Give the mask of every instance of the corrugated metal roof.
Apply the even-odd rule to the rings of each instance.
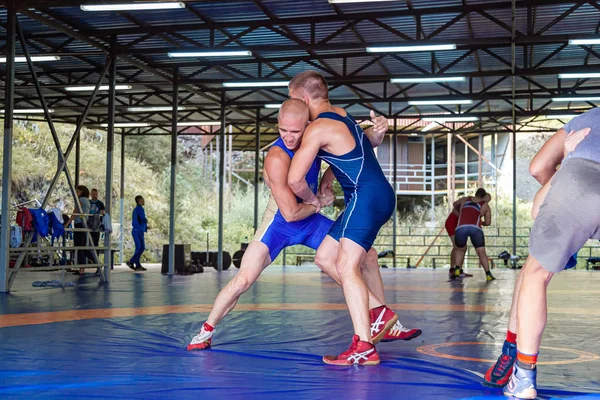
[[[90,39],[108,49],[109,35],[125,30],[118,38],[121,53],[138,63],[133,66],[129,60],[119,59],[118,81],[129,79],[134,83],[165,82],[164,75],[170,76],[174,67],[179,67],[180,77],[192,76],[194,81],[209,80],[214,83],[197,84],[198,91],[212,90],[211,97],[218,98],[219,81],[261,77],[270,76],[274,79],[286,79],[309,69],[321,71],[331,83],[344,80],[379,97],[383,97],[384,83],[391,77],[436,73],[452,64],[444,73],[454,75],[505,74],[511,67],[497,58],[511,62],[510,34],[511,14],[510,3],[496,0],[466,0],[466,6],[480,5],[490,17],[503,21],[505,28],[476,12],[464,16],[431,39],[439,43],[458,43],[458,50],[435,51],[435,62],[432,70],[432,52],[412,52],[392,54],[374,54],[365,52],[365,44],[388,44],[405,45],[437,31],[464,11],[463,0],[411,0],[409,8],[405,0],[331,5],[325,0],[264,0],[260,2],[266,13],[253,1],[223,0],[221,1],[186,1],[186,8],[156,12],[85,12],[76,7],[51,7],[45,10],[28,10],[36,14],[36,19],[20,13],[19,23],[32,44],[29,49],[32,54],[51,52],[60,53],[60,61],[35,63],[44,85],[65,83],[94,84],[98,78],[98,71],[105,63],[106,55],[87,40],[65,41],[71,37],[48,25],[57,24],[83,34],[92,29],[98,36]],[[548,97],[542,86],[554,93],[560,90],[555,72],[561,69],[577,72],[577,68],[594,68],[600,61],[580,46],[568,46],[548,60],[546,58],[565,43],[564,35],[598,35],[600,11],[590,4],[583,4],[573,13],[531,40],[552,39],[551,43],[540,43],[527,46],[527,61],[521,44],[517,46],[515,60],[517,69],[532,68],[545,59],[542,69],[557,68],[552,74],[533,76],[539,87],[522,77],[516,78],[516,88],[521,96],[531,90],[534,96]],[[407,106],[404,99],[414,97],[459,96],[449,88],[468,94],[471,89],[474,95],[499,80],[499,76],[486,76],[459,83],[414,85],[400,96],[391,108],[397,112]],[[564,0],[535,6],[530,28],[527,9],[520,2],[515,17],[517,31],[526,35],[529,29],[535,34],[573,6],[576,2]],[[223,44],[232,49],[248,47],[254,54],[249,58],[171,59],[166,54],[169,49],[205,48]],[[241,96],[238,104],[242,108],[285,98],[286,88],[276,88],[269,91],[234,90],[225,92],[228,99]],[[510,93],[512,80],[508,78],[487,91],[494,98],[475,108],[477,112],[510,111],[510,104],[499,98],[499,93]],[[331,99],[358,99],[357,93],[347,86],[340,86],[330,93]],[[146,99],[146,104],[164,104],[169,97],[169,85],[159,85],[164,94]],[[136,85],[133,92],[118,92],[125,102],[132,101],[126,96],[151,92],[151,88]],[[597,90],[600,79],[586,81],[576,92],[583,93]],[[16,68],[18,82],[25,83],[28,70],[26,63],[19,63]],[[258,27],[247,34],[248,27],[256,23],[271,24],[268,14],[288,22]],[[369,14],[373,18],[363,19],[333,38],[352,18]],[[35,98],[34,88],[20,88],[17,97],[18,105],[22,94]],[[195,94],[191,101],[218,107],[216,103]],[[387,96],[410,86],[387,84]],[[441,112],[439,106],[418,107],[421,112]],[[562,81],[560,88],[568,91],[577,81]],[[410,13],[420,13],[422,32],[417,33],[416,17]],[[64,100],[57,99],[56,106],[73,104],[64,94]],[[225,24],[210,30],[206,21]],[[44,89],[54,97],[65,91]],[[548,100],[538,98],[532,104],[539,107]],[[365,107],[353,105],[350,111],[363,112]],[[528,101],[520,98],[518,105],[528,109]],[[471,47],[476,51],[456,63]],[[146,65],[144,73],[135,73],[139,64]],[[387,112],[388,103],[373,103]],[[0,8],[0,19],[6,20],[6,11]],[[313,50],[303,48],[303,44],[317,47]],[[482,50],[487,46],[496,57]],[[186,29],[170,31],[179,25]],[[389,30],[402,32],[400,37]],[[206,68],[213,64],[223,64],[217,67]],[[64,53],[86,53],[79,56]],[[0,44],[5,44],[6,37],[0,39]],[[48,19],[47,24],[37,19]],[[18,44],[17,53],[23,53]]]

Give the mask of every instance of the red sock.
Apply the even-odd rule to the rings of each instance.
[[[512,344],[516,344],[517,334],[508,330],[507,332],[506,341]]]
[[[203,325],[203,329],[209,332],[212,332],[215,328],[209,324],[207,323],[209,322],[205,322]]]

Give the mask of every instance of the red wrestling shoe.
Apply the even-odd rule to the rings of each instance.
[[[323,362],[327,364],[343,366],[362,365],[376,365],[380,363],[380,360],[378,354],[374,345],[368,342],[360,341],[358,335],[354,335],[352,343],[348,349],[337,356],[323,356]]]

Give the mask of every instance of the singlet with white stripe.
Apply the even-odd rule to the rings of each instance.
[[[473,226],[481,228],[482,224],[481,217],[481,208],[486,203],[482,202],[477,203],[472,201],[467,201],[462,208],[457,227],[466,226]]]
[[[335,155],[320,149],[317,156],[330,165],[335,176],[343,189],[346,203],[348,203],[353,195],[357,196],[357,191],[370,190],[377,191],[381,191],[390,186],[375,155],[373,148],[367,136],[357,122],[348,114],[345,117],[334,112],[323,112],[316,119],[323,118],[330,119],[344,123],[352,135],[356,144],[353,150],[343,155]],[[377,192],[371,193],[375,195]]]

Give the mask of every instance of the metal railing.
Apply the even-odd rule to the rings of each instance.
[[[445,164],[435,164],[436,175],[433,176],[431,164],[396,164],[397,176],[395,190],[397,194],[427,195],[436,190],[445,190],[447,177]],[[470,162],[468,170],[474,172],[462,173],[458,172],[454,175],[455,179],[463,182],[466,180],[476,182],[479,177],[477,170],[478,166],[478,162]],[[394,185],[393,180],[394,168],[392,163],[381,163],[381,167],[389,183]],[[494,176],[493,171],[484,169],[482,175],[483,179],[488,181]]]
[[[404,267],[415,264],[425,253],[429,249],[419,267],[441,267],[450,265],[450,253],[452,249],[452,244],[445,231],[438,235],[442,227],[426,227],[415,226],[411,227],[397,227],[396,244],[395,249],[393,243],[393,234],[379,234],[374,246],[378,251],[393,250],[396,267]],[[505,250],[511,253],[513,240],[512,227],[493,227],[485,227],[486,247],[488,258],[496,259],[495,266],[504,267],[504,263],[497,260],[499,254]],[[588,241],[579,252],[577,268],[585,268],[587,258],[594,257],[600,257],[600,244],[596,241]],[[529,241],[530,227],[517,227],[517,255],[521,257],[521,265],[529,253],[528,245]],[[310,255],[314,256],[315,252],[304,247],[298,246],[296,247],[288,248],[283,259],[284,265],[295,264],[297,256],[305,259]],[[470,244],[467,248],[467,256],[465,262],[465,267],[478,267],[477,255]],[[379,264],[394,265],[394,258],[382,258]],[[509,268],[512,263],[508,263]]]

